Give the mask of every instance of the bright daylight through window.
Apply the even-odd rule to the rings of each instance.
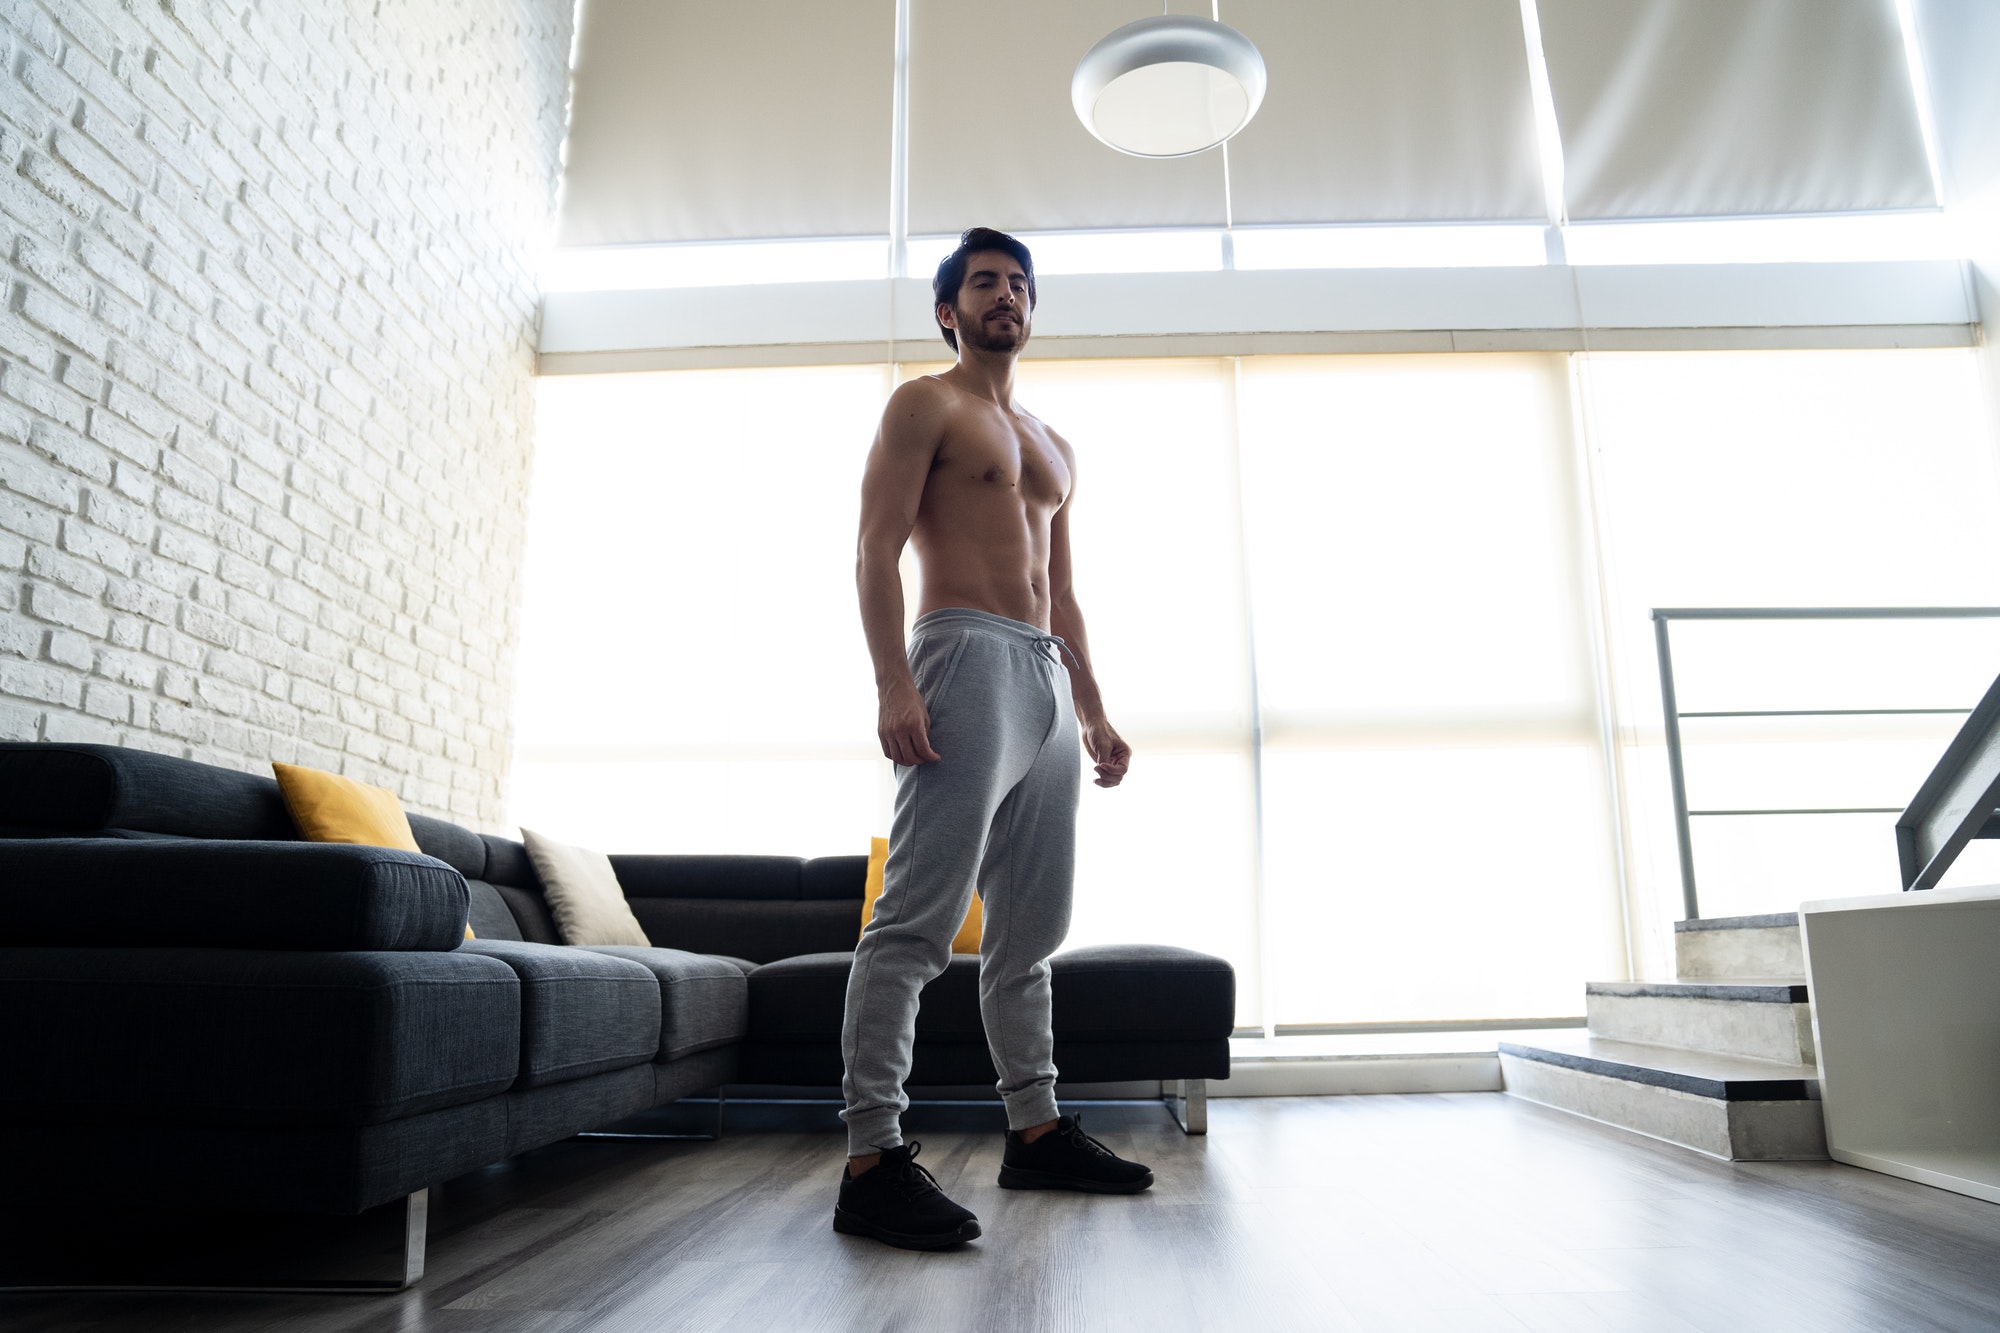
[[[1018,394],[1078,447],[1077,584],[1113,717],[1137,753],[1123,788],[1084,791],[1073,945],[1147,939],[1219,952],[1238,968],[1240,1024],[1311,1024],[1557,1016],[1574,1011],[1583,981],[1624,971],[1625,878],[1644,948],[1665,952],[1679,900],[1648,611],[1658,605],[2000,604],[2000,485],[1982,433],[1972,352],[1949,350],[1450,355],[1022,362]],[[891,781],[873,734],[873,685],[856,612],[852,561],[861,463],[893,374],[879,365],[542,378],[512,802],[514,817],[611,850],[845,854],[887,829]],[[1967,706],[1999,644],[1989,624],[1899,630],[1680,628],[1685,709]],[[1908,797],[1954,718],[1688,724],[1690,799],[1699,806],[1892,805]],[[1892,815],[1821,818],[1811,838],[1785,818],[1697,820],[1695,847],[1713,913],[1767,911],[1883,879]],[[1874,441],[1901,439],[1892,468]],[[1600,684],[1616,715],[1600,729]]]

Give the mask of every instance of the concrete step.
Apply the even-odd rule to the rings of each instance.
[[[1526,1041],[1504,1041],[1497,1047],[1506,1093],[1692,1149],[1727,1161],[1824,1159],[1827,1155],[1817,1070],[1811,1064],[1765,1061],[1559,1032]]]
[[[1805,969],[1796,912],[1767,915],[1696,919],[1675,924],[1676,973],[1681,980],[1709,980],[1754,977],[1804,980]]]
[[[1798,1065],[1815,1063],[1811,1016],[1805,984],[1784,980],[1743,981],[1597,982],[1585,985],[1589,1034],[1602,1038]]]

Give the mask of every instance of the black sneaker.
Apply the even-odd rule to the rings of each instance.
[[[1082,1131],[1080,1116],[1060,1116],[1056,1126],[1030,1144],[1016,1131],[1007,1132],[998,1184],[1009,1189],[1060,1189],[1086,1192],[1124,1194],[1140,1192],[1155,1183],[1151,1170],[1142,1164],[1120,1159],[1099,1141]]]
[[[905,1249],[928,1250],[949,1247],[981,1236],[981,1228],[974,1214],[948,1199],[928,1170],[915,1163],[921,1144],[913,1142],[883,1151],[878,1164],[858,1177],[852,1176],[844,1163],[833,1228],[840,1233],[865,1236]]]

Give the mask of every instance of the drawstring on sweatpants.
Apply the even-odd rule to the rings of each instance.
[[[1038,651],[1046,647],[1053,647],[1059,651],[1053,659],[1056,665],[1062,665],[1062,657],[1067,656],[1070,662],[1076,666],[1078,670],[1082,670],[1082,664],[1065,640],[1052,634],[1035,635],[1031,645]]]

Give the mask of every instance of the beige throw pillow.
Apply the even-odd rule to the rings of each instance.
[[[557,842],[523,828],[523,841],[528,855],[543,883],[547,902],[562,940],[569,945],[651,945],[624,897],[607,856],[598,852]]]

